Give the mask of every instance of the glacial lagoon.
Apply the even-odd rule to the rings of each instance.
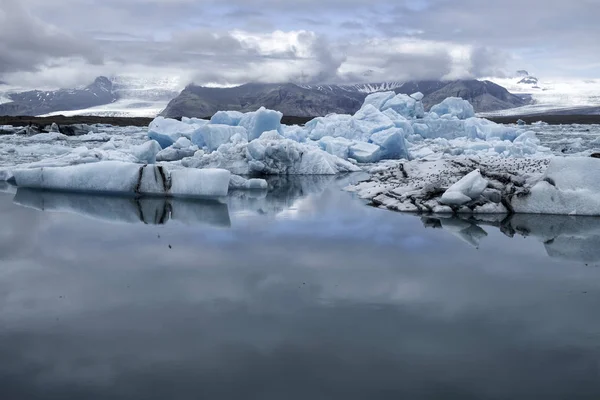
[[[579,398],[597,398],[600,393],[600,321],[597,317],[600,296],[600,218],[560,216],[490,216],[480,217],[418,216],[375,209],[340,189],[356,178],[335,177],[273,178],[268,192],[232,192],[227,198],[203,201],[103,197],[16,189],[7,184],[0,188],[0,355],[0,396],[7,399],[28,398],[92,399],[241,398],[252,392],[256,398],[437,399],[563,399],[576,392]]]

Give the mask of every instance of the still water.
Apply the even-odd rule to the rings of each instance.
[[[522,216],[509,219],[488,216],[484,220],[418,217],[374,209],[338,189],[348,182],[329,177],[272,181],[270,193],[233,193],[227,200],[199,202],[121,199],[26,191],[1,187],[0,202],[0,398],[5,399],[402,399],[598,399],[600,392],[600,219],[590,218]]]

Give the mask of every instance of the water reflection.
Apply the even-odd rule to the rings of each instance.
[[[15,194],[17,190],[17,187],[9,183],[4,181],[0,181],[0,193],[4,193]]]
[[[231,191],[226,199],[203,200],[191,199],[169,199],[153,197],[136,198],[47,191],[19,188],[6,183],[0,190],[7,193],[15,193],[14,204],[42,211],[71,213],[102,221],[120,223],[142,223],[152,225],[163,225],[172,220],[188,224],[205,224],[223,227],[231,226],[230,213],[238,215],[252,214],[265,215],[277,215],[294,208],[298,201],[313,195],[318,195],[329,189],[337,190],[361,178],[361,173],[335,176],[276,176],[268,178],[269,190],[255,190]]]
[[[272,185],[271,191],[234,193],[223,205],[192,205],[186,217],[180,202],[129,204],[117,199],[94,200],[74,195],[19,192],[16,197],[0,193],[0,358],[0,399],[155,399],[176,398],[347,399],[597,399],[600,395],[600,319],[596,318],[600,295],[600,270],[548,255],[561,242],[565,259],[580,255],[585,247],[595,256],[588,240],[598,232],[596,219],[534,216],[427,219],[371,208],[338,189],[344,180],[302,180]],[[190,224],[145,225],[139,221],[161,221],[166,207],[169,219],[190,220]],[[201,222],[213,219],[232,222],[229,230]],[[117,226],[87,217],[134,221]],[[239,218],[245,208],[257,218]],[[271,218],[295,211],[295,218]],[[470,244],[462,246],[449,232]],[[30,208],[67,212],[39,212]],[[467,247],[479,243],[478,251]]]
[[[423,224],[426,228],[434,228],[443,229],[467,243],[477,248],[488,235],[484,227],[495,228],[508,237],[513,238],[517,236],[536,239],[543,244],[548,255],[553,258],[588,263],[600,263],[600,218],[594,217],[555,215],[538,215],[519,214],[510,216],[502,215],[450,216],[421,217]]]
[[[19,188],[13,200],[15,204],[33,209],[50,212],[62,212],[71,213],[102,221],[122,223],[141,223],[153,225],[164,225],[170,220],[191,224],[206,224],[215,226],[230,227],[230,219],[227,205],[216,200],[196,200],[164,198],[135,198],[79,194],[36,190]]]

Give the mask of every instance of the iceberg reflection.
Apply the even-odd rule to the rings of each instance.
[[[72,213],[98,220],[120,223],[142,223],[152,225],[163,225],[171,220],[187,224],[205,224],[220,227],[230,227],[231,223],[227,204],[222,203],[216,200],[200,200],[165,198],[135,198],[66,193],[19,188],[12,202],[21,206],[43,211]]]
[[[435,216],[422,217],[421,220],[426,228],[437,228],[446,230],[473,246],[478,247],[480,242],[487,236],[484,226],[497,228],[505,235],[512,238],[518,236],[535,238],[544,245],[547,253],[550,257],[564,260],[588,263],[600,263],[600,218],[596,217],[555,215],[516,214],[509,216],[503,215]]]

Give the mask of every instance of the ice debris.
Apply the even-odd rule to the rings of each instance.
[[[482,177],[480,171],[476,169],[451,186],[442,196],[440,201],[442,204],[458,206],[466,204],[479,198],[487,187],[489,182]]]

